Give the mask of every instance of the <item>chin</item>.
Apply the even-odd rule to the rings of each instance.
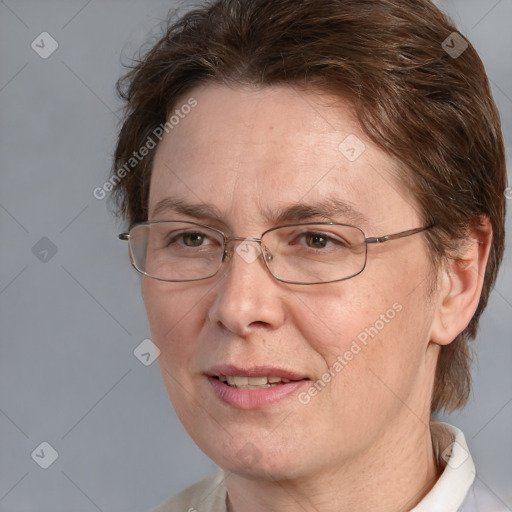
[[[241,434],[239,429],[229,430],[229,424],[226,429],[231,435],[225,431],[221,433],[216,429],[210,429],[206,437],[191,436],[199,448],[220,467],[226,471],[251,479],[258,479],[274,481],[292,480],[304,476],[305,468],[304,452],[303,447],[294,451],[290,450],[292,440],[286,441],[282,439],[276,438],[279,445],[272,444],[269,439],[265,439],[268,433],[253,435]]]

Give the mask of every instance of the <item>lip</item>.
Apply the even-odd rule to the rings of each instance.
[[[206,374],[213,391],[218,399],[232,407],[245,410],[263,409],[282,402],[297,394],[302,387],[306,385],[311,380],[307,377],[286,369],[267,366],[259,366],[241,367],[233,365],[218,365],[210,369]],[[247,377],[268,376],[279,377],[283,379],[288,379],[292,382],[279,384],[268,388],[256,389],[239,389],[228,385],[217,378],[221,375],[228,376],[242,376]]]

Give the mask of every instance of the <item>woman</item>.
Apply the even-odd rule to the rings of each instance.
[[[190,510],[223,512],[288,510],[335,511],[477,511],[505,510],[479,480],[461,430],[431,421],[432,411],[462,409],[470,393],[469,346],[492,288],[503,253],[506,174],[500,123],[483,67],[474,49],[429,0],[399,3],[392,0],[320,1],[218,0],[183,16],[119,84],[127,108],[116,151],[113,177],[119,210],[130,226],[120,237],[129,241],[131,262],[142,275],[142,292],[165,386],[178,416],[197,445],[221,468],[219,472],[165,502],[158,511]]]

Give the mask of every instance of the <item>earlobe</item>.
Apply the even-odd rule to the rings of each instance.
[[[431,331],[431,342],[441,345],[446,345],[452,342],[458,334],[466,328],[477,309],[481,293],[492,240],[492,228],[488,217],[482,217],[479,224],[471,227],[467,239],[463,241],[460,251],[456,258],[450,258],[445,261],[439,279],[440,289],[438,293],[436,308]]]

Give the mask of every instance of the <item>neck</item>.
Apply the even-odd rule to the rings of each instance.
[[[296,511],[299,505],[304,511],[331,512],[368,512],[378,510],[382,512],[406,512],[411,510],[431,489],[440,475],[436,462],[427,418],[423,424],[411,413],[404,429],[404,418],[397,419],[401,426],[398,430],[395,425],[390,425],[386,436],[380,438],[378,446],[371,446],[365,453],[359,454],[357,458],[339,462],[335,468],[328,468],[320,474],[310,475],[294,480],[276,480],[270,475],[264,479],[250,479],[232,473],[226,480],[229,512],[281,512]]]

